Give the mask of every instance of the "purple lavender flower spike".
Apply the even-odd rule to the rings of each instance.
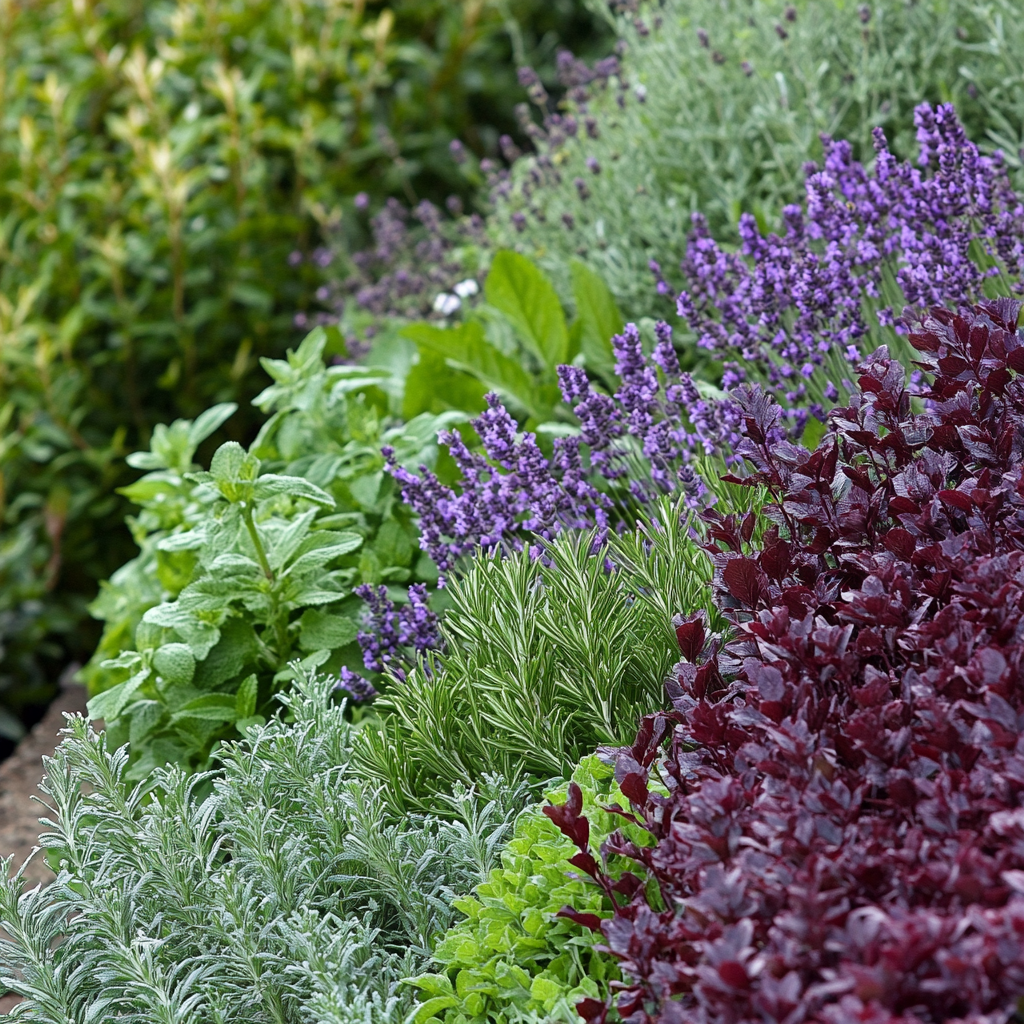
[[[808,165],[805,206],[789,206],[783,211],[784,235],[762,235],[749,213],[740,217],[740,253],[725,252],[710,236],[703,218],[697,213],[682,268],[687,282],[677,298],[677,312],[694,334],[698,348],[725,358],[765,384],[783,407],[792,433],[798,434],[810,406],[827,406],[842,397],[837,386],[848,375],[842,365],[859,361],[881,343],[896,344],[901,328],[891,312],[896,300],[916,307],[938,305],[956,308],[984,297],[983,284],[992,277],[1003,275],[1003,287],[1020,294],[1024,275],[1024,205],[1013,192],[1000,154],[985,158],[965,135],[952,107],[921,105],[914,114],[920,152],[919,167],[895,160],[880,129],[873,131],[876,160],[872,173],[853,159],[850,144],[823,137],[824,165]],[[732,371],[722,380],[727,389],[737,386],[738,375]],[[978,266],[979,250],[988,266]]]
[[[376,688],[363,676],[353,671],[346,666],[342,666],[339,673],[339,678],[334,689],[345,691],[353,701],[359,703],[371,701],[379,694]]]

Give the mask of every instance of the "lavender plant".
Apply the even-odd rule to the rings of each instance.
[[[0,887],[0,987],[23,995],[13,1019],[48,1024],[112,1019],[172,1024],[266,1022],[281,1024],[398,1024],[408,1019],[414,993],[399,981],[425,968],[434,936],[453,923],[455,902],[492,871],[527,793],[493,778],[475,793],[461,788],[446,808],[446,819],[411,816],[387,822],[380,802],[353,765],[352,748],[358,731],[331,695],[331,681],[301,674],[291,695],[281,695],[291,722],[276,718],[225,749],[221,776],[211,786],[175,767],[157,770],[144,786],[126,780],[127,750],[116,750],[77,717],[47,768],[44,791],[53,811],[41,843],[61,869],[53,886],[27,890],[20,875],[9,880],[10,859],[0,862],[5,879]]]
[[[924,103],[915,110],[919,166],[896,160],[881,129],[874,129],[875,162],[870,172],[854,158],[850,143],[824,139],[825,161],[807,168],[805,203],[784,208],[785,234],[762,234],[750,213],[739,218],[740,250],[733,253],[711,238],[706,218],[696,213],[682,269],[685,286],[677,298],[677,309],[701,349],[724,367],[723,385],[727,390],[747,378],[764,383],[787,411],[793,431],[799,435],[812,415],[822,422],[826,408],[852,394],[853,366],[883,343],[909,363],[912,359],[899,318],[902,307],[961,306],[995,294],[1020,294],[1024,272],[1024,204],[1012,187],[1003,155],[982,156],[965,132],[950,104],[933,108]],[[653,267],[660,292],[671,291],[659,265]]]
[[[568,260],[581,257],[607,281],[627,317],[640,317],[656,306],[655,284],[647,275],[648,260],[675,261],[683,252],[693,210],[705,213],[712,236],[734,242],[740,213],[750,212],[762,226],[773,222],[799,191],[803,163],[821,156],[820,134],[849,139],[855,158],[870,158],[873,128],[884,127],[898,156],[910,156],[914,141],[913,108],[922,101],[955,103],[979,144],[1002,148],[1012,169],[1020,168],[1024,98],[1019,86],[1018,55],[1024,45],[1024,28],[1013,0],[980,3],[975,0],[875,0],[869,3],[815,3],[763,0],[733,5],[713,0],[669,0],[656,4],[631,1],[617,5],[616,29],[621,39],[614,56],[591,67],[565,53],[559,59],[564,96],[557,105],[534,75],[524,76],[537,118],[524,109],[520,117],[536,148],[505,171],[491,168],[494,211],[487,225],[494,246],[514,247],[542,263],[566,299],[570,296]]]
[[[457,428],[439,435],[462,476],[457,488],[445,484],[425,465],[416,474],[397,463],[394,452],[384,449],[389,469],[401,488],[401,497],[419,517],[420,543],[443,575],[451,571],[463,556],[479,551],[521,550],[550,539],[565,528],[584,529],[596,527],[602,538],[610,529],[634,522],[639,511],[660,495],[681,491],[692,507],[705,495],[714,473],[697,471],[705,457],[728,451],[736,435],[738,410],[715,391],[681,370],[668,324],[658,322],[652,356],[645,356],[639,329],[633,323],[611,340],[620,384],[612,396],[602,391],[579,366],[559,367],[560,393],[578,422],[553,438],[546,455],[536,432],[519,433],[517,423],[496,395],[488,395],[488,410],[472,422],[485,454],[470,449]]]

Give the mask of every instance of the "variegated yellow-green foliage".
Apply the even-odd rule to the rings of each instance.
[[[603,936],[557,914],[567,904],[578,912],[609,916],[612,909],[605,894],[567,864],[577,851],[543,812],[543,803],[523,810],[501,855],[501,863],[473,893],[455,900],[453,906],[466,917],[439,940],[433,957],[440,970],[411,979],[420,991],[421,1002],[413,1019],[417,1024],[526,1024],[539,1021],[573,1024],[579,1019],[574,1004],[584,997],[604,998],[608,981],[620,977],[615,961],[593,949]],[[644,841],[642,832],[603,808],[615,802],[614,770],[592,755],[583,759],[571,777],[582,789],[584,811],[591,823],[590,843],[595,856],[609,833],[621,828],[632,841]],[[546,794],[552,802],[564,803],[567,785],[561,784]],[[615,858],[611,858],[610,875],[617,876]]]

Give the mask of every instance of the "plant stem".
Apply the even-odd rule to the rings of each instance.
[[[264,546],[254,523],[251,504],[246,502],[241,504],[242,517],[249,535],[253,543],[259,563],[264,574],[269,581],[275,582],[275,575],[269,563]]]

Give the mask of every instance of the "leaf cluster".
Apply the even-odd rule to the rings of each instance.
[[[586,848],[587,826],[578,787],[551,815],[580,851],[572,860],[617,904],[613,918],[596,922],[626,981],[614,1005],[619,1014],[641,1022],[783,1019],[794,1021],[1012,1019],[1019,1010],[1022,947],[1016,940],[1024,911],[1024,862],[1017,823],[1024,787],[1019,739],[1022,708],[1022,445],[1024,341],[1017,328],[1021,302],[1004,298],[955,312],[938,308],[903,323],[931,378],[919,406],[906,388],[906,371],[881,348],[862,368],[851,406],[833,413],[829,432],[814,452],[778,440],[779,408],[755,388],[742,391],[749,479],[771,489],[760,540],[733,516],[713,516],[708,551],[715,563],[716,602],[733,621],[736,636],[721,649],[709,642],[699,614],[678,624],[681,659],[669,684],[673,711],[644,718],[634,743],[618,752],[615,778],[653,845],[640,846],[623,834],[609,837],[602,853],[626,855],[636,865],[636,885],[617,885]],[[589,1024],[609,1020],[610,1002],[587,997],[576,1008]]]
[[[50,682],[69,660],[86,658],[96,638],[83,613],[98,584],[130,556],[130,539],[120,525],[126,508],[111,492],[129,479],[120,460],[125,453],[148,443],[153,426],[232,399],[242,407],[229,432],[246,443],[254,422],[247,405],[256,388],[257,356],[280,356],[302,337],[293,321],[324,282],[325,245],[354,219],[353,195],[468,193],[472,187],[447,150],[454,135],[484,151],[495,149],[498,133],[514,129],[515,63],[550,60],[551,44],[565,32],[587,46],[594,37],[592,20],[567,1],[491,0],[466,4],[403,0],[388,5],[341,1],[121,0],[100,4],[52,0],[28,4],[0,3],[0,323],[0,516],[5,542],[0,553],[0,685],[10,706],[47,697]]]
[[[664,499],[650,520],[601,546],[593,532],[564,532],[545,547],[476,560],[450,587],[450,606],[440,624],[444,653],[423,658],[402,679],[390,678],[375,706],[382,720],[360,736],[357,753],[362,772],[384,787],[385,798],[397,809],[435,810],[455,785],[479,780],[488,772],[519,779],[524,772],[536,780],[567,776],[579,758],[600,744],[621,743],[638,716],[661,705],[663,680],[674,659],[673,615],[707,605],[710,566],[689,533],[690,519],[682,502]]]
[[[205,764],[217,741],[263,720],[276,692],[295,676],[293,661],[337,671],[345,658],[354,659],[360,601],[351,594],[355,583],[405,582],[422,576],[410,514],[394,499],[392,480],[384,475],[380,445],[390,443],[403,459],[418,463],[435,459],[435,431],[451,419],[428,416],[392,427],[378,404],[387,400],[377,385],[387,382],[374,370],[324,364],[325,331],[317,328],[288,359],[263,361],[274,382],[256,401],[270,415],[249,451],[233,441],[219,446],[206,473],[191,463],[197,445],[233,412],[233,405],[214,407],[194,422],[180,421],[155,431],[151,451],[130,457],[134,466],[150,471],[125,492],[144,509],[132,526],[142,552],[110,579],[92,610],[107,622],[103,641],[83,673],[92,693],[90,716],[105,720],[113,744],[132,740],[133,779],[168,761],[194,768]]]
[[[274,720],[224,749],[222,773],[212,786],[176,767],[156,770],[148,782],[133,787],[126,781],[127,751],[112,749],[105,734],[94,734],[82,718],[71,719],[65,740],[47,766],[48,831],[40,840],[61,869],[51,887],[26,891],[19,876],[5,881],[0,893],[2,984],[25,996],[13,1019],[66,1024],[108,1019],[185,1024],[243,1022],[359,1024],[398,1024],[405,1019],[413,993],[397,983],[425,965],[431,936],[452,923],[452,902],[490,872],[524,794],[494,779],[477,795],[463,789],[452,799],[447,820],[414,816],[386,823],[376,795],[353,770],[351,755],[356,729],[331,699],[330,681],[301,675],[292,694],[282,696],[293,724]]]
[[[611,958],[595,950],[593,932],[559,912],[570,902],[577,912],[606,917],[613,909],[604,892],[566,871],[566,863],[575,852],[572,842],[560,834],[539,803],[523,811],[501,853],[501,862],[473,892],[456,900],[452,906],[466,916],[438,941],[432,958],[440,970],[411,979],[422,994],[413,1020],[418,1024],[435,1021],[445,1024],[507,1024],[544,1021],[576,1024],[575,1002],[607,991],[607,983],[619,977]],[[580,788],[591,827],[590,843],[596,848],[623,823],[621,817],[604,809],[614,787],[614,770],[591,754],[573,771],[572,780]],[[565,783],[545,794],[550,801],[565,801]],[[626,830],[638,841],[644,841],[644,831],[626,825]],[[622,858],[609,865],[609,873],[616,878]]]
[[[427,408],[436,411],[439,387],[454,388],[465,380],[462,409],[482,411],[485,392],[497,393],[525,422],[536,425],[559,419],[561,402],[557,373],[558,366],[571,363],[582,365],[608,382],[614,381],[614,360],[610,340],[624,325],[611,293],[600,277],[577,259],[572,262],[571,272],[577,315],[570,323],[549,276],[527,257],[508,249],[494,254],[484,283],[483,302],[465,310],[457,324],[442,327],[426,321],[405,325],[400,335],[416,344],[417,360],[406,379],[403,411],[407,417]]]

